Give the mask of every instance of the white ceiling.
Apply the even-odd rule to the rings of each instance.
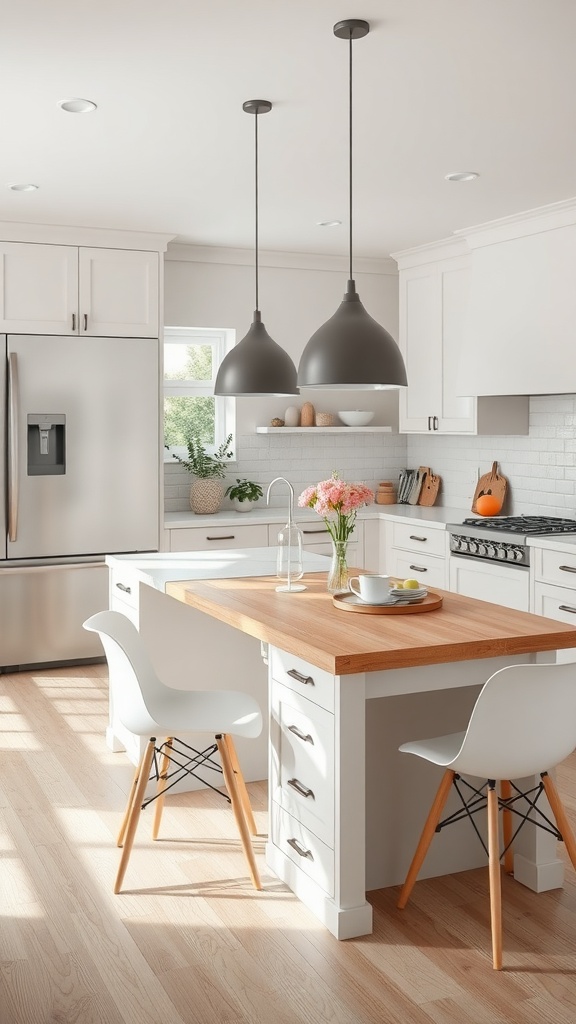
[[[170,233],[196,245],[253,247],[254,119],[241,110],[245,99],[271,99],[273,111],[260,117],[260,244],[263,249],[346,254],[348,245],[347,111],[348,44],[333,36],[333,24],[352,16],[370,21],[370,35],[354,43],[354,254],[375,257],[449,236],[454,230],[575,196],[576,192],[576,0],[97,0],[20,0],[3,6],[0,40],[0,220],[119,228]],[[57,102],[78,95],[98,103],[95,114],[64,114]],[[443,175],[462,169],[479,171],[481,178],[470,183],[448,183]],[[35,193],[14,193],[6,185],[29,181],[41,186]],[[342,219],[341,228],[319,228],[315,222]]]

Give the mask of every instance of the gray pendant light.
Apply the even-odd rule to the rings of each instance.
[[[349,40],[349,279],[343,301],[334,315],[313,334],[303,351],[298,372],[298,388],[331,389],[335,390],[392,389],[407,385],[406,371],[401,353],[392,336],[367,313],[356,291],[352,268],[352,40],[364,37],[369,31],[369,23],[363,20],[352,19],[339,22],[334,26],[334,34],[339,38]]]
[[[298,394],[296,382],[297,373],[295,365],[289,356],[268,334],[262,321],[259,308],[258,271],[258,114],[270,112],[272,105],[268,100],[253,100],[243,103],[243,111],[255,115],[255,308],[252,324],[246,335],[222,361],[216,379],[214,393],[221,396],[252,397],[267,395],[287,396]]]

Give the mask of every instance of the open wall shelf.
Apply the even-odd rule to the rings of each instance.
[[[264,427],[260,426],[256,428],[256,433],[261,433],[270,434],[274,433],[281,434],[312,434],[359,433],[381,433],[392,432],[392,426],[375,426],[353,427],[344,426],[324,427]]]

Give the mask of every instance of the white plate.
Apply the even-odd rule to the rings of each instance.
[[[347,593],[345,592],[338,595],[339,599],[346,600],[347,604],[367,606],[376,606],[380,607],[385,606],[399,604],[399,596],[392,596],[384,602],[367,602],[351,591]]]
[[[391,595],[397,598],[400,598],[404,600],[418,600],[424,598],[428,592],[426,588],[410,589],[403,589],[391,588]]]

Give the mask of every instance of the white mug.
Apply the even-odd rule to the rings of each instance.
[[[390,596],[390,592],[392,584],[390,576],[375,574],[363,574],[365,575],[350,578],[348,584],[350,591],[367,603],[375,604],[385,602]],[[358,590],[354,585],[357,581]]]

